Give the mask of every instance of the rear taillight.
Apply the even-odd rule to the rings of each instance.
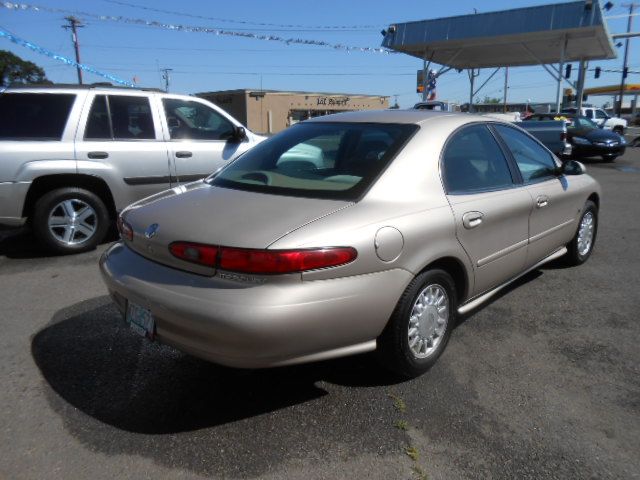
[[[172,255],[180,259],[190,262],[212,267],[216,266],[218,251],[218,247],[207,245],[194,243],[180,242],[170,244],[169,249]]]
[[[357,251],[350,247],[336,247],[312,249],[284,250],[269,250],[220,247],[184,242],[174,242],[169,248],[172,255],[183,260],[225,270],[247,273],[264,274],[278,274],[293,273],[332,267],[349,263],[357,257]]]
[[[219,265],[221,269],[247,273],[272,274],[292,273],[338,266],[351,262],[356,258],[357,254],[355,249],[348,247],[341,247],[314,249],[288,250],[264,250],[221,247]]]
[[[133,240],[133,229],[128,223],[123,220],[122,216],[118,216],[117,223],[117,227],[120,235],[122,239],[125,239],[131,241]]]
[[[567,138],[567,132],[561,132],[560,135],[561,141],[566,142]]]

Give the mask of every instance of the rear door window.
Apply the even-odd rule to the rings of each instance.
[[[511,152],[517,164],[525,183],[541,181],[557,177],[557,166],[552,154],[537,142],[524,133],[514,128],[496,124],[495,128],[506,144]]]
[[[442,157],[443,179],[447,193],[452,194],[465,194],[509,188],[513,187],[513,181],[507,160],[496,140],[485,125],[472,125],[454,133],[448,141]]]
[[[154,124],[148,97],[116,95],[96,95],[90,110],[85,131],[85,139],[130,140],[150,140],[156,138]]]
[[[68,119],[76,96],[71,94],[37,93],[5,93],[0,95],[0,139],[11,140],[61,140]]]

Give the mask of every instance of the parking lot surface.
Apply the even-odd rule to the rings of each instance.
[[[138,337],[127,328],[109,299],[99,276],[97,261],[106,244],[94,252],[69,257],[50,257],[39,249],[28,234],[0,233],[0,479],[85,478],[171,478],[348,479],[567,478],[640,479],[640,253],[640,149],[635,148],[614,163],[585,162],[590,173],[602,183],[603,191],[599,233],[594,254],[584,266],[569,269],[555,263],[530,273],[479,310],[462,319],[441,359],[426,375],[402,383],[382,371],[370,355],[294,367],[265,370],[235,370],[216,366]]]

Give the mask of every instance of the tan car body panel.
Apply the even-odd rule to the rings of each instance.
[[[545,182],[471,195],[446,195],[440,175],[440,154],[449,136],[459,127],[475,122],[487,123],[487,118],[420,111],[356,112],[317,118],[314,122],[346,121],[361,122],[415,123],[421,127],[364,196],[357,202],[306,199],[232,190],[199,183],[162,193],[129,207],[122,215],[135,231],[133,241],[111,247],[100,261],[105,282],[122,310],[126,298],[153,311],[159,339],[195,355],[230,366],[265,367],[334,357],[375,349],[377,340],[404,290],[416,274],[442,258],[457,262],[466,275],[461,305],[518,276],[540,260],[561,250],[576,232],[579,215],[589,195],[600,195],[599,185],[587,175],[561,177]],[[333,268],[286,275],[245,275],[197,267],[170,256],[167,249],[170,242],[177,240],[241,247],[279,249],[340,246],[354,246],[359,256],[352,263]],[[464,228],[463,214],[480,210],[484,216],[479,227]],[[144,239],[144,230],[152,223],[159,223],[158,235],[152,239]],[[539,209],[534,205],[539,196],[547,196],[547,204]]]

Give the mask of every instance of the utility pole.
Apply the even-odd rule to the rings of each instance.
[[[627,66],[628,62],[628,56],[630,37],[626,37],[625,42],[625,48],[624,55],[619,94],[619,102],[616,111],[619,118],[621,115],[622,106],[624,95],[625,85],[625,81],[627,76],[628,68]],[[629,13],[627,27],[627,31],[628,35],[631,32],[634,10],[637,5],[639,4],[632,3],[628,4],[624,4],[625,7],[629,6]]]
[[[74,44],[76,63],[81,64],[79,45],[77,32],[77,28],[83,28],[84,26],[78,18],[74,16],[68,16],[64,18],[70,23],[67,25],[63,25],[62,27],[68,30],[70,29],[72,33],[72,40]],[[83,83],[83,79],[81,67],[77,67],[78,82],[81,86]]]
[[[174,69],[169,68],[165,68],[161,70],[163,71],[162,78],[164,79],[165,83],[165,92],[169,92],[170,78],[170,72]]]

